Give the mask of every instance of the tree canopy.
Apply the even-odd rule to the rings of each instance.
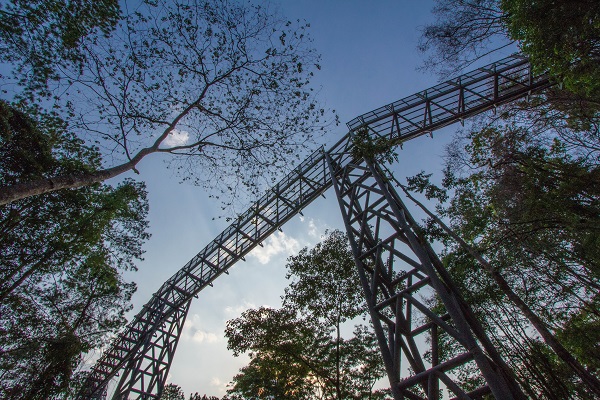
[[[35,93],[49,94],[49,82],[60,79],[61,69],[69,66],[84,67],[86,55],[82,47],[84,39],[93,33],[110,34],[121,17],[119,2],[114,0],[91,1],[87,0],[74,1],[64,0],[9,0],[0,5],[0,59],[13,69],[13,75],[2,77],[6,79],[14,78],[31,96]]]
[[[598,233],[596,228],[600,195],[597,191],[600,154],[599,130],[600,114],[598,83],[598,58],[600,7],[596,1],[471,0],[456,2],[439,0],[435,9],[437,20],[424,30],[421,49],[430,52],[429,67],[454,71],[501,47],[515,43],[529,59],[535,72],[547,74],[557,85],[524,101],[498,108],[497,114],[481,116],[448,147],[445,175],[441,187],[432,185],[425,173],[409,179],[409,186],[438,201],[437,208],[443,220],[431,214],[426,224],[429,235],[447,245],[443,260],[507,360],[513,368],[522,387],[530,397],[594,399],[600,395],[599,367],[592,348],[598,348],[598,289],[600,285],[597,264]]]
[[[437,17],[435,22],[425,27],[419,47],[422,52],[430,54],[425,66],[441,72],[446,76],[469,65],[479,58],[495,51],[515,44],[530,60],[537,73],[549,73],[556,81],[564,84],[569,91],[597,100],[600,95],[599,86],[600,62],[600,6],[596,0],[545,0],[532,2],[525,0],[467,0],[463,1],[437,0],[433,12]]]
[[[251,362],[234,377],[229,394],[235,398],[296,398],[301,399],[384,398],[386,392],[372,388],[384,374],[381,356],[372,331],[361,325],[355,326],[351,337],[345,339],[342,333],[345,323],[365,314],[365,307],[357,274],[346,237],[341,231],[333,231],[320,243],[312,249],[303,248],[297,256],[289,257],[287,278],[291,281],[283,297],[283,307],[279,309],[263,308],[246,310],[239,318],[228,321],[225,333],[228,339],[228,346],[235,354],[250,353]]]
[[[506,16],[506,28],[511,38],[518,41],[523,52],[529,56],[537,72],[546,72],[562,81],[567,88],[576,93],[581,93],[596,98],[600,98],[600,23],[600,6],[597,1],[590,0],[566,1],[543,1],[501,0],[501,6]]]
[[[41,90],[26,80],[15,87],[14,98],[54,108],[80,138],[100,147],[106,161],[93,171],[59,175],[44,179],[2,187],[0,203],[63,188],[78,187],[107,179],[136,168],[141,159],[152,153],[170,153],[183,178],[216,190],[215,196],[222,191],[230,193],[246,188],[253,192],[261,190],[260,179],[270,171],[285,169],[291,160],[300,157],[316,131],[324,125],[325,111],[317,106],[311,84],[314,72],[320,68],[307,31],[308,25],[284,20],[268,5],[208,0],[141,1],[134,9],[126,8],[121,15],[110,1],[95,12],[102,16],[97,25],[82,21],[73,44],[78,54],[75,63],[65,56],[48,76],[47,89]],[[53,47],[37,47],[38,36],[17,31],[17,41],[11,44],[24,52],[31,47],[45,54],[35,59],[12,60],[16,77],[22,77],[24,65],[39,61],[41,69],[53,56]],[[64,38],[60,25],[62,14],[51,13],[43,19],[31,19],[35,32],[48,28],[53,36]],[[11,12],[44,14],[42,4],[33,10],[19,2],[12,4]],[[35,66],[28,71],[34,74]]]
[[[442,230],[438,221],[428,220],[428,233],[447,245],[443,259],[469,302],[484,321],[490,333],[515,371],[524,390],[531,396],[547,398],[593,398],[598,394],[597,361],[590,351],[590,342],[597,342],[599,276],[597,265],[597,224],[599,197],[598,157],[579,156],[581,148],[568,147],[556,130],[515,124],[511,112],[492,125],[477,126],[470,130],[465,138],[452,146],[442,188],[434,187],[423,174],[409,179],[410,187],[440,200],[439,213],[449,221],[451,232]],[[454,239],[453,234],[468,243],[469,249]]]
[[[147,237],[147,206],[144,185],[126,180],[117,186],[95,185],[84,188],[51,193],[18,201],[0,207],[0,346],[0,374],[2,378],[0,397],[15,399],[40,399],[65,397],[75,388],[84,355],[101,346],[125,323],[124,314],[130,307],[129,301],[136,285],[124,281],[121,272],[135,268],[135,260],[141,258],[141,245]],[[99,154],[65,130],[60,120],[51,115],[47,115],[30,110],[24,112],[9,104],[0,101],[0,183],[26,182],[63,171],[86,171],[94,168],[99,161]]]

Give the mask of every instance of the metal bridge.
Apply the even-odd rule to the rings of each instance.
[[[196,295],[304,208],[333,186],[338,200],[393,394],[395,399],[433,400],[439,398],[440,387],[445,387],[458,399],[472,399],[490,393],[498,399],[519,399],[524,397],[507,365],[503,361],[431,248],[416,232],[416,224],[389,180],[384,178],[376,161],[357,157],[353,139],[356,132],[367,129],[371,138],[383,138],[393,147],[404,142],[550,86],[547,77],[533,75],[527,59],[514,55],[364,114],[347,123],[349,132],[328,150],[318,149],[264,195],[166,282],[159,289],[92,368],[79,395],[79,399],[105,399],[109,381],[119,376],[113,399],[158,399],[162,392],[191,301]],[[453,379],[452,370],[469,362],[480,375],[479,387],[466,389]],[[440,310],[423,303],[419,294],[434,290],[446,309]],[[460,350],[455,354],[442,356],[439,351],[440,335],[444,335]]]

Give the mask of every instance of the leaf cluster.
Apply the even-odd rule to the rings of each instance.
[[[520,43],[522,51],[527,54],[538,73],[547,72],[564,84],[569,91],[586,95],[592,98],[600,98],[600,21],[600,5],[594,0],[572,1],[539,1],[533,2],[517,0],[501,0],[501,6],[506,15],[507,29],[509,35]]]
[[[148,208],[143,185],[127,180],[115,187],[99,185],[48,194],[11,203],[0,208],[0,371],[2,378],[1,397],[31,399],[66,396],[75,386],[83,355],[106,343],[110,335],[122,327],[135,285],[124,281],[121,271],[135,269],[135,260],[141,258],[143,241],[148,238],[146,216]],[[57,171],[83,172],[95,169],[99,164],[99,156],[95,149],[85,147],[55,116],[22,110],[13,105],[0,102],[0,182],[25,182],[51,176]]]
[[[39,91],[47,94],[50,81],[58,79],[62,68],[82,68],[86,60],[86,55],[82,47],[84,38],[94,33],[109,34],[114,28],[121,16],[119,2],[114,0],[80,0],[76,1],[66,0],[9,0],[0,5],[0,60],[12,68],[11,73],[29,94]]]
[[[375,135],[370,134],[367,126],[354,132],[352,139],[353,143],[352,154],[354,158],[359,160],[363,158],[381,163],[388,163],[390,164],[398,161],[398,155],[394,148],[399,144],[391,139],[374,134]]]
[[[228,346],[235,354],[250,353],[251,361],[233,380],[229,394],[241,398],[297,398],[302,399],[383,398],[385,391],[374,391],[373,386],[384,374],[381,356],[372,331],[363,326],[356,324],[352,337],[344,338],[341,333],[344,325],[366,312],[355,266],[348,245],[346,236],[340,231],[333,231],[320,243],[312,249],[305,248],[289,259],[287,278],[291,281],[285,292],[282,309],[264,308],[247,310],[241,317],[228,321],[225,333],[228,339]]]
[[[509,119],[471,131],[459,150],[457,141],[452,151],[442,188],[431,184],[427,175],[421,174],[409,180],[411,188],[446,203],[438,208],[456,233],[487,259],[496,271],[505,277],[512,290],[537,314],[573,355],[590,371],[598,371],[597,359],[587,356],[599,318],[597,289],[600,282],[598,251],[598,217],[600,213],[599,169],[597,157],[580,156],[581,149],[566,145],[560,133],[547,127],[541,130],[522,126]],[[430,229],[428,233],[447,244],[443,260],[445,265],[515,371],[524,390],[531,395],[542,393],[545,398],[571,397],[592,398],[592,394],[554,352],[538,337],[532,334],[531,322],[511,303],[486,271],[461,247],[439,230]],[[469,373],[466,369],[464,378],[468,380]]]

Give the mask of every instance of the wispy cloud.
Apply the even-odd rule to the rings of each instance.
[[[225,307],[225,315],[226,313],[228,319],[231,317],[236,317],[240,315],[245,311],[249,309],[254,309],[258,307],[255,304],[245,301],[241,304],[236,306],[229,306]]]
[[[227,384],[227,383],[222,381],[217,377],[213,377],[211,380],[211,386],[213,386],[221,388],[221,387],[225,388]]]
[[[254,257],[262,264],[266,264],[275,256],[284,255],[288,256],[297,253],[300,249],[300,243],[295,238],[286,236],[284,232],[277,232],[268,238],[264,244],[264,247],[256,247],[249,255]]]
[[[185,145],[188,143],[190,135],[188,131],[174,129],[167,137],[162,144],[168,147],[172,147]]]
[[[311,238],[316,239],[320,238],[319,230],[316,225],[314,219],[310,218],[308,222],[308,234]]]
[[[199,314],[195,314],[187,318],[183,328],[182,337],[184,340],[191,341],[199,343],[214,343],[219,341],[224,340],[223,337],[212,332],[204,331],[206,330],[201,329],[201,324]]]

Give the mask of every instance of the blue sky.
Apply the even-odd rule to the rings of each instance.
[[[322,68],[316,82],[321,88],[321,100],[327,108],[336,109],[342,124],[329,130],[325,139],[327,143],[333,143],[346,133],[345,123],[358,115],[433,85],[438,81],[435,75],[415,70],[423,63],[423,57],[416,49],[422,27],[433,20],[431,13],[433,0],[414,1],[302,0],[281,0],[276,3],[288,19],[304,19],[310,23],[315,46],[322,55]],[[190,392],[220,396],[224,394],[226,384],[248,360],[244,357],[234,358],[227,349],[223,333],[226,320],[236,317],[245,309],[264,305],[278,307],[285,284],[285,259],[305,246],[314,245],[326,229],[342,228],[340,212],[332,190],[323,199],[319,199],[304,211],[304,217],[297,216],[283,227],[283,233],[278,233],[265,242],[265,247],[256,249],[246,260],[230,269],[230,275],[223,275],[213,287],[202,291],[192,306],[170,373],[170,382],[180,385],[188,396]],[[146,246],[145,260],[139,264],[139,271],[130,277],[139,284],[134,299],[132,317],[168,277],[172,275],[227,226],[224,219],[212,220],[221,214],[220,206],[209,198],[202,188],[179,183],[179,178],[166,168],[165,159],[152,155],[138,167],[149,189],[151,237]],[[396,177],[401,180],[422,170],[440,173],[445,145],[450,141],[454,127],[435,133],[435,139],[421,137],[407,144],[400,153],[400,162],[393,166]]]

